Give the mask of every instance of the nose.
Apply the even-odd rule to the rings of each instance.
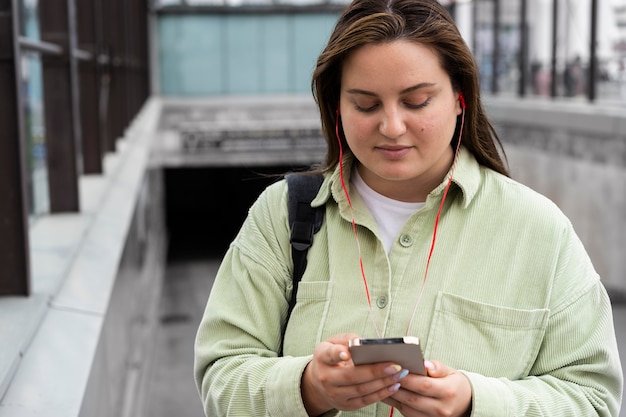
[[[382,134],[387,137],[394,139],[399,137],[403,135],[406,131],[406,125],[402,113],[396,108],[391,108],[385,110],[379,129]]]

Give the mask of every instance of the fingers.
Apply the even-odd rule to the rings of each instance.
[[[351,334],[340,334],[333,336],[319,344],[316,348],[314,353],[321,361],[330,366],[339,364],[348,361],[350,357],[348,346],[348,341],[354,338],[358,337],[358,335],[349,333]]]
[[[461,373],[437,361],[426,361],[425,365],[429,376],[411,375],[404,380],[400,390],[384,402],[402,411],[403,415],[409,416],[414,415],[446,415],[457,416],[464,415],[471,408],[472,396],[471,386],[468,379]]]
[[[408,375],[408,370],[404,370],[398,365],[392,364],[364,365],[346,369],[347,374],[345,380],[339,381],[332,391],[334,396],[334,401],[339,404],[336,408],[344,411],[355,410],[390,397],[400,389],[400,381]]]
[[[355,410],[387,398],[397,392],[400,387],[400,380],[408,376],[408,371],[393,363],[383,363],[355,366],[351,359],[348,347],[348,341],[359,336],[352,334],[344,334],[334,336],[318,344],[314,352],[313,358],[305,370],[302,382],[303,397],[308,411],[327,411],[329,407],[347,411]],[[317,409],[316,405],[321,405],[321,409]]]
[[[446,365],[439,361],[435,360],[425,360],[424,363],[428,376],[435,378],[442,378],[449,375],[452,371]]]
[[[428,376],[412,375],[395,363],[382,363],[355,366],[351,359],[347,341],[359,336],[352,334],[340,334],[332,337],[319,344],[316,348],[311,363],[307,366],[303,380],[303,396],[307,410],[312,414],[320,414],[331,409],[350,411],[381,401],[398,409],[407,416],[442,415],[461,415],[471,407],[471,386],[464,375],[436,360],[428,361],[424,363]]]

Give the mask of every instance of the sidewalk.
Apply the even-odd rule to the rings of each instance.
[[[166,272],[160,311],[160,326],[156,343],[154,360],[155,368],[150,371],[151,376],[146,395],[146,403],[144,407],[144,416],[157,417],[204,417],[201,401],[193,377],[193,348],[195,335],[218,267],[218,261],[206,260],[188,260],[171,263]]]

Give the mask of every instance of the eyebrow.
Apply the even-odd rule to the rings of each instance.
[[[402,90],[400,94],[405,94],[413,91],[428,87],[436,86],[436,83],[432,82],[423,82]],[[357,94],[371,96],[375,97],[378,95],[373,92],[356,88],[352,89],[347,89],[346,92],[350,94]]]

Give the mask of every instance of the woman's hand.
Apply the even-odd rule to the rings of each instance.
[[[348,341],[359,336],[352,334],[343,334],[334,336],[320,343],[315,349],[312,360],[306,367],[302,378],[301,387],[302,396],[305,407],[310,416],[316,416],[333,409],[346,411],[358,409],[385,399],[397,392],[400,387],[399,381],[407,375],[408,371],[404,370],[398,365],[391,362],[356,366],[352,362],[348,346]]]
[[[424,361],[429,376],[410,375],[402,381],[402,388],[391,397],[384,400],[385,403],[395,408],[406,417],[419,417],[446,416],[454,417],[469,416],[471,412],[472,391],[469,380],[461,373],[437,361]]]

